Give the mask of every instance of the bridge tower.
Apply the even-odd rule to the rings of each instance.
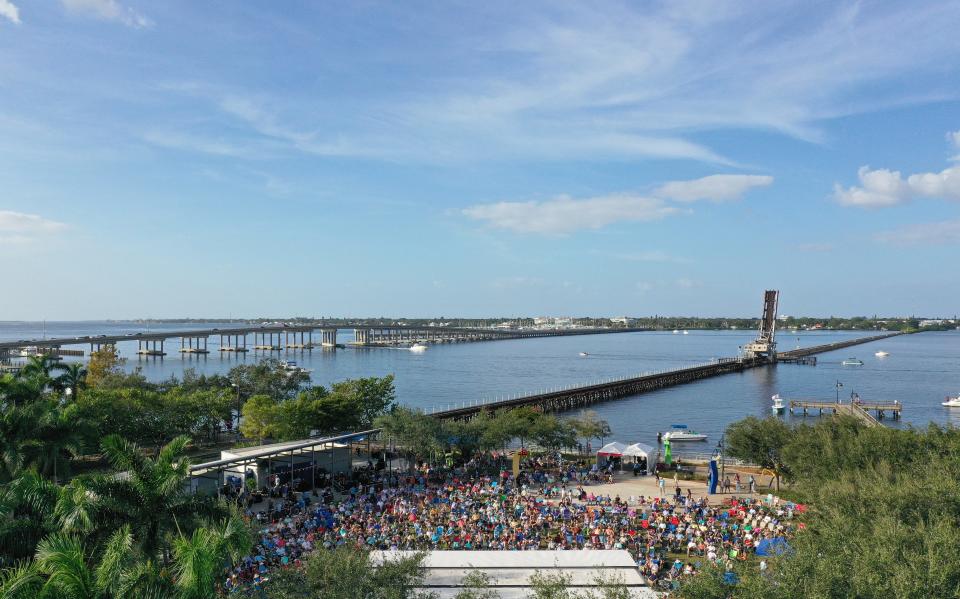
[[[764,296],[764,307],[757,339],[743,347],[744,357],[765,357],[772,361],[776,361],[776,351],[775,332],[779,293],[779,290],[766,290]]]

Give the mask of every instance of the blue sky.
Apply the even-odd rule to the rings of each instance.
[[[781,288],[783,314],[954,314],[960,293],[960,53],[960,4],[953,2],[613,2],[587,3],[142,1],[134,0],[0,0],[0,320],[287,315],[756,315],[763,288]]]

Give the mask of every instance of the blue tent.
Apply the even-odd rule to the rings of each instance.
[[[770,539],[764,539],[756,546],[756,555],[767,557],[775,555],[780,555],[791,550],[791,549],[784,537],[777,537]]]

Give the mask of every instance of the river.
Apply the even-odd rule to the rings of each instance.
[[[386,348],[290,351],[271,354],[310,369],[314,384],[327,384],[348,378],[394,374],[399,402],[429,410],[487,399],[691,365],[716,358],[736,356],[739,347],[753,338],[753,331],[691,331],[687,334],[652,332],[524,339],[437,345],[422,353]],[[901,336],[820,355],[816,366],[782,364],[758,368],[597,405],[592,408],[610,423],[616,439],[630,443],[655,441],[657,431],[669,430],[672,424],[683,424],[709,435],[709,439],[688,449],[706,452],[714,447],[726,425],[747,415],[768,415],[771,395],[778,393],[788,399],[836,399],[836,381],[842,382],[841,399],[856,391],[864,401],[899,401],[904,405],[902,422],[884,421],[892,426],[960,423],[960,409],[940,406],[945,395],[960,393],[960,332],[950,331]],[[160,380],[192,368],[203,373],[225,372],[234,365],[261,359],[261,353],[219,355],[216,337],[210,337],[209,355],[178,354],[179,343],[168,342],[166,358],[137,357],[135,340],[117,345],[129,369],[140,368],[150,380]],[[146,332],[144,324],[117,322],[80,322],[24,323],[0,322],[0,340]],[[780,332],[778,339],[780,351],[874,334],[870,332]],[[222,324],[151,324],[150,331],[226,327]],[[844,367],[839,363],[850,356],[862,359],[863,367]],[[340,342],[350,342],[353,331],[340,331]],[[885,359],[873,356],[879,349],[890,353]],[[786,414],[788,421],[803,418]]]

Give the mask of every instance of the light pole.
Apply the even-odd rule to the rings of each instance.
[[[839,396],[839,391],[843,386],[843,385],[838,379],[835,386],[836,390],[836,400],[838,404],[840,403]]]
[[[240,435],[240,419],[241,409],[240,386],[238,383],[233,383],[230,385],[236,389],[237,408],[236,415],[236,430],[237,442],[239,443],[241,438]]]

